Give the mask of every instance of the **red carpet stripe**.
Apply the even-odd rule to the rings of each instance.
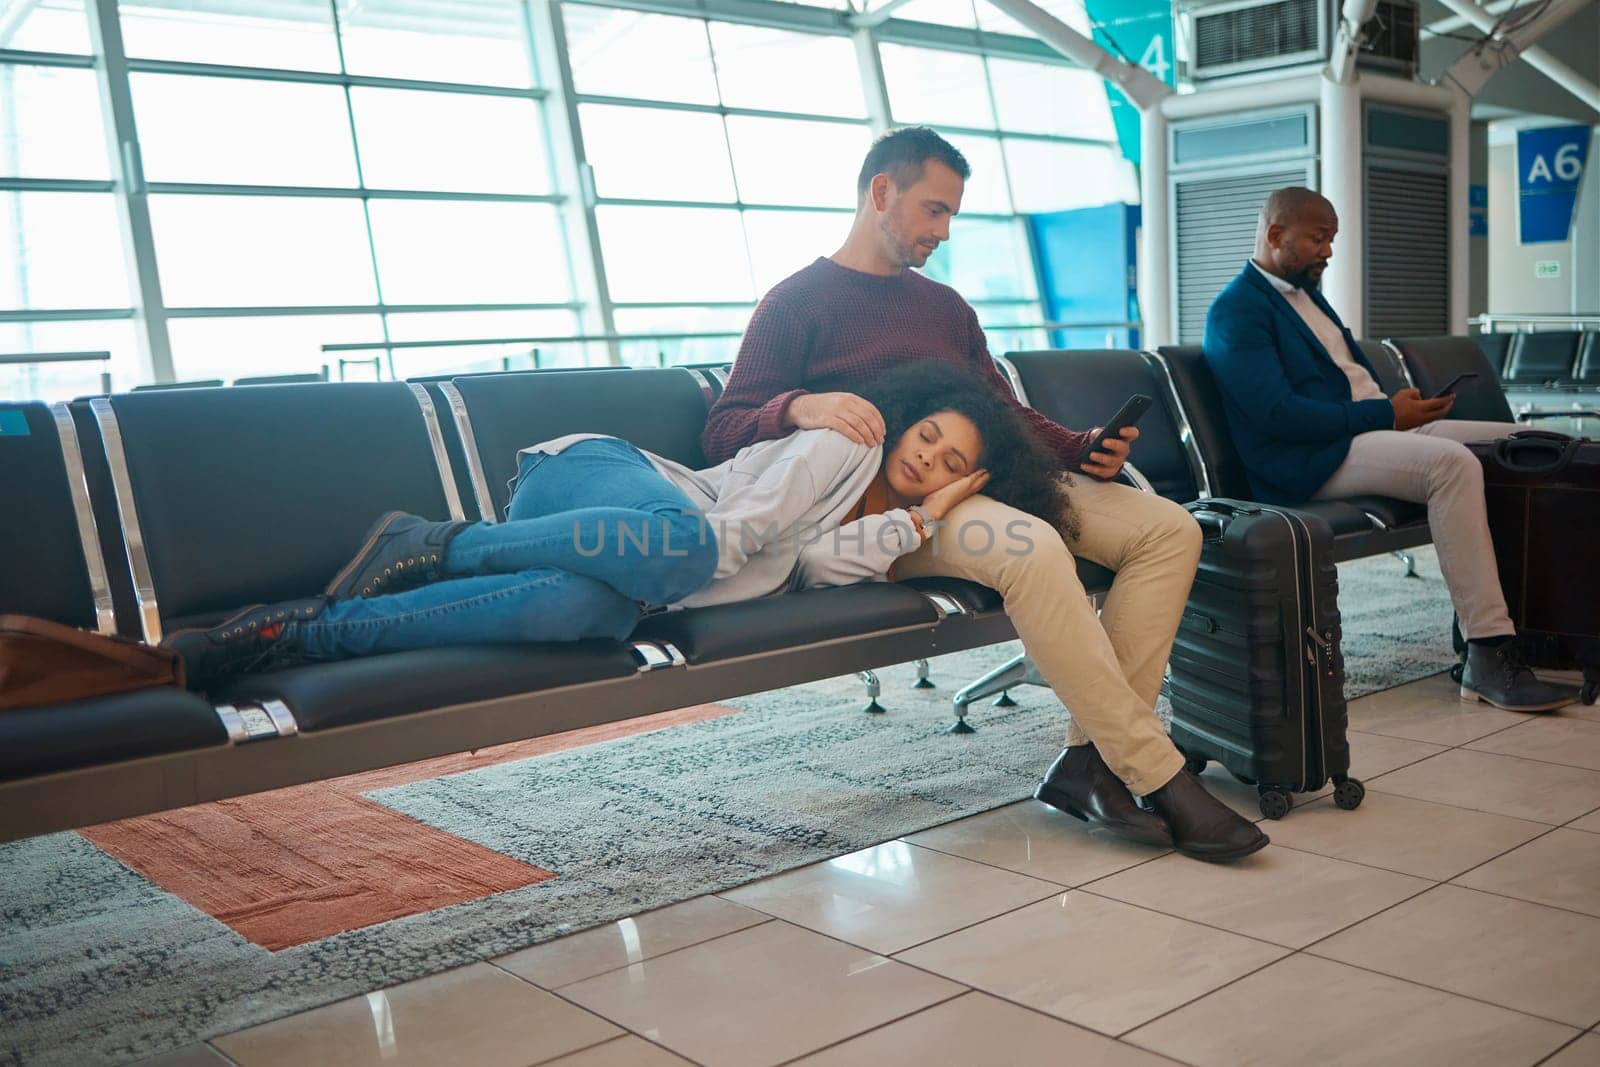
[[[558,875],[461,839],[369,801],[361,793],[736,713],[735,709],[714,703],[365,773],[106,824],[84,830],[82,836],[136,872],[227,925],[252,942],[273,951],[308,943],[338,933],[542,882]]]

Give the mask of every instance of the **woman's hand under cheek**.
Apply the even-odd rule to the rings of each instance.
[[[979,469],[927,495],[922,502],[922,509],[935,521],[941,520],[960,503],[969,497],[981,491],[990,479],[990,474],[987,470]]]

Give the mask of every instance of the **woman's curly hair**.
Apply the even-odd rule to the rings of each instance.
[[[991,386],[968,371],[935,358],[913,357],[874,380],[861,394],[881,412],[886,425],[885,456],[906,431],[928,416],[945,410],[966,416],[978,430],[984,445],[975,465],[989,471],[991,476],[982,492],[991,498],[1047,521],[1070,537],[1077,535],[1077,522],[1066,493],[1060,461],[1038,439],[1018,411]]]

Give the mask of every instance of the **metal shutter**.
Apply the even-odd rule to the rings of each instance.
[[[1308,166],[1300,165],[1248,175],[1215,178],[1197,177],[1176,179],[1174,228],[1177,242],[1178,337],[1181,344],[1200,343],[1209,306],[1253,253],[1258,215],[1269,194],[1285,186],[1308,184]]]
[[[1218,13],[1197,13],[1194,20],[1195,48],[1195,66],[1200,70],[1316,52],[1320,46],[1319,25],[1321,0],[1284,0],[1278,3],[1238,8]]]
[[[1436,170],[1409,169],[1368,159],[1365,188],[1366,232],[1366,328],[1361,335],[1371,338],[1444,335],[1449,333],[1449,191],[1447,175]]]

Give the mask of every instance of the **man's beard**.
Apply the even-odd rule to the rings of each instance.
[[[1321,280],[1312,278],[1311,272],[1315,265],[1311,265],[1285,274],[1284,280],[1296,288],[1309,291],[1316,290]]]

